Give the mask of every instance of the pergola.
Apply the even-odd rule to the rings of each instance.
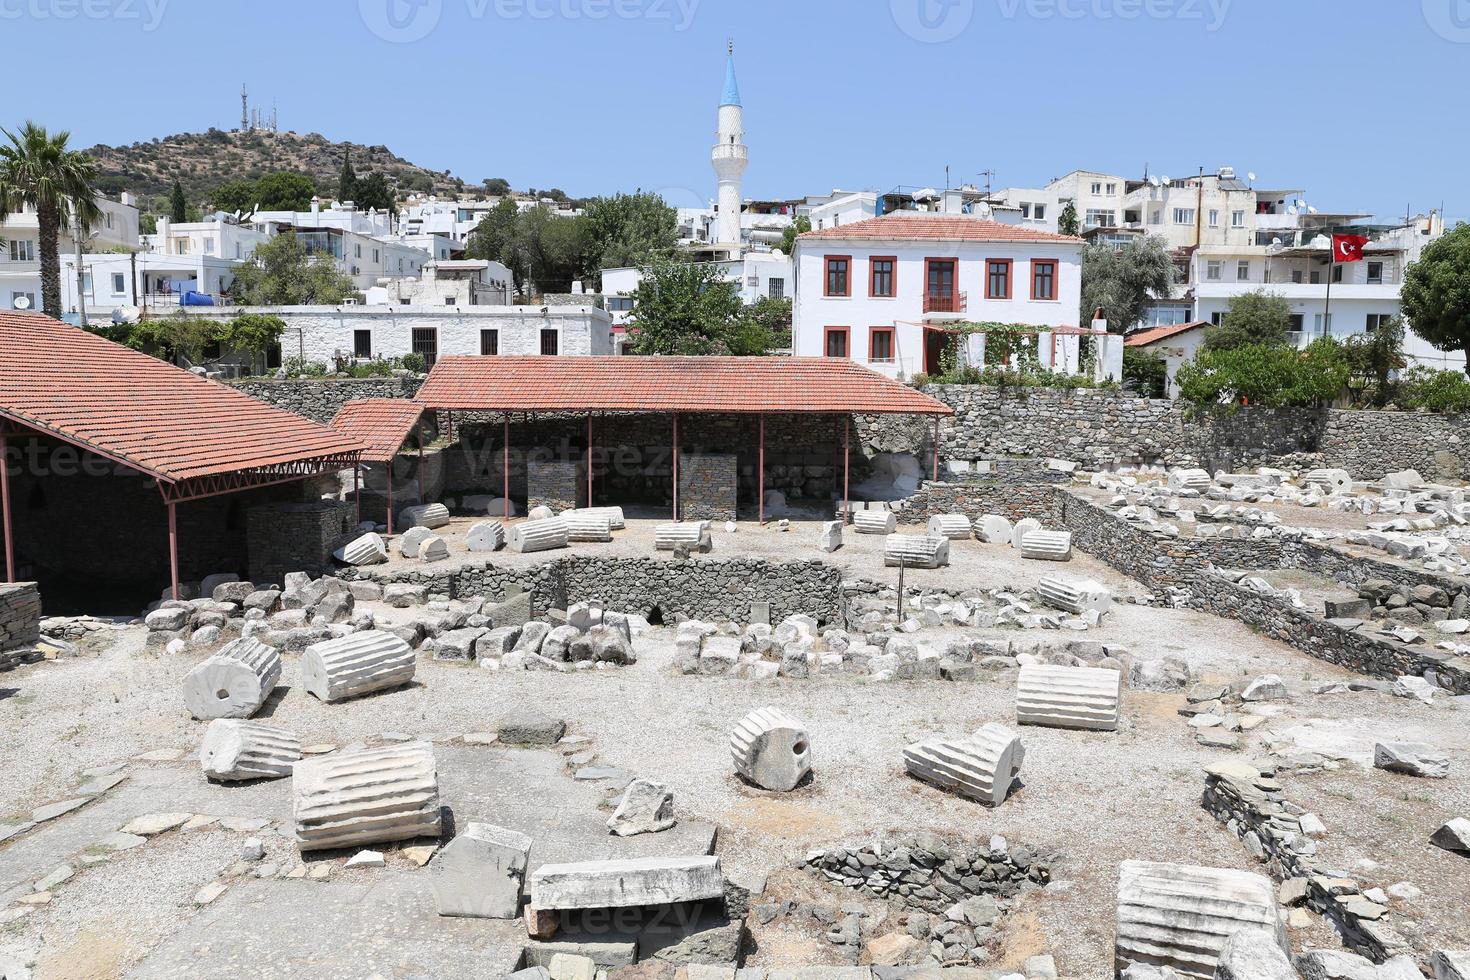
[[[329,426],[345,437],[365,444],[367,448],[361,456],[362,463],[384,463],[387,470],[386,532],[391,535],[394,529],[393,496],[393,462],[402,446],[418,430],[425,408],[416,402],[399,399],[359,399],[344,404]],[[417,446],[420,462],[418,473],[420,502],[423,502],[423,441],[420,435]],[[357,517],[361,524],[361,487],[358,467],[354,466],[354,490],[357,501]]]
[[[758,520],[764,521],[765,415],[834,414],[843,416],[843,514],[846,521],[849,498],[851,419],[852,414],[905,414],[934,416],[933,478],[938,479],[939,418],[954,413],[950,407],[906,385],[844,359],[808,357],[765,357],[597,356],[573,357],[502,356],[452,356],[439,359],[414,400],[424,408],[447,412],[451,427],[453,411],[504,413],[504,497],[509,518],[509,429],[511,412],[586,414],[588,503],[592,503],[592,414],[606,412],[672,415],[673,516],[679,518],[679,417],[694,414],[737,414],[757,417],[759,430],[758,469]]]
[[[292,413],[268,405],[230,388],[43,315],[0,312],[0,459],[6,459],[9,439],[29,435],[50,437],[153,478],[167,508],[171,581],[175,598],[179,590],[177,508],[180,503],[306,479],[356,465],[364,447],[358,442]],[[15,580],[8,464],[0,467],[0,521],[3,525],[6,582]]]

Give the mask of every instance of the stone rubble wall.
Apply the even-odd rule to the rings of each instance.
[[[331,554],[353,534],[356,522],[355,505],[330,499],[304,502],[277,503],[250,508],[246,514],[246,537],[249,562],[248,579],[256,583],[281,583],[288,572],[305,571],[314,576],[333,574],[337,568]]]
[[[289,380],[254,379],[230,382],[236,389],[256,399],[324,424],[330,423],[342,406],[353,400],[368,398],[412,399],[425,379],[416,377],[356,379],[311,379]]]
[[[1028,517],[1034,518],[1049,526],[1061,521],[1060,499],[1054,491],[1055,486],[1070,480],[1070,475],[1046,469],[1043,460],[995,460],[989,472],[969,473],[963,481],[945,482],[925,481],[916,494],[906,499],[898,513],[899,521],[906,524],[926,524],[931,517],[951,513],[963,513],[974,523],[987,514],[998,514],[1013,521]]]
[[[701,453],[680,453],[680,482],[679,499],[680,519],[687,521],[697,520],[728,521],[737,520],[738,459],[732,454]]]
[[[35,647],[40,638],[41,600],[36,583],[19,583],[0,586],[0,672],[41,658]]]

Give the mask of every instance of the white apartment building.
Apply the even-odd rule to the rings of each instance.
[[[124,319],[201,302],[219,304],[229,289],[240,261],[199,253],[172,255],[144,251],[134,254],[92,253],[83,255],[82,295],[88,316],[92,320],[113,316]],[[63,304],[67,310],[76,311],[78,307],[74,259],[63,256]]]
[[[1214,246],[1200,248],[1190,259],[1190,281],[1194,299],[1194,319],[1219,323],[1234,297],[1260,289],[1285,298],[1292,307],[1292,337],[1301,347],[1325,335],[1341,339],[1370,332],[1400,313],[1400,291],[1407,266],[1421,256],[1424,247],[1444,233],[1443,216],[1433,212],[1398,227],[1360,230],[1371,238],[1361,262],[1332,264],[1329,234],[1316,235],[1301,244]],[[1440,352],[1406,330],[1405,355],[1413,362],[1443,369],[1463,369],[1464,354]]]
[[[486,260],[444,260],[425,263],[420,278],[386,278],[365,292],[366,305],[471,307],[475,306],[509,306],[514,298],[514,285],[511,271],[503,264]]]
[[[798,236],[795,253],[794,353],[801,356],[847,357],[891,377],[908,378],[920,373],[938,373],[951,326],[957,322],[992,322],[1036,326],[1038,356],[1042,365],[1077,370],[1082,240],[1032,228],[1015,226],[967,215],[902,211]],[[973,335],[965,347],[971,363],[983,363],[983,337]]]
[[[0,308],[40,310],[42,304],[39,225],[34,210],[27,207],[8,216],[0,227]],[[96,227],[89,229],[82,244],[83,253],[138,249],[139,214],[133,196],[125,192],[115,201],[99,194],[95,200],[103,214]],[[72,294],[76,292],[75,271],[76,238],[71,227],[61,229],[59,238],[64,309],[74,309],[66,300],[66,280],[70,275]]]

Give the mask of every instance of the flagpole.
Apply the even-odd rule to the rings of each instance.
[[[1327,280],[1326,297],[1323,321],[1323,338],[1330,336],[1330,303],[1331,287],[1335,269],[1336,247],[1334,238],[1329,235],[1329,271]]]

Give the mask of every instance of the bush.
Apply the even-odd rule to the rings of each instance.
[[[1123,383],[1146,398],[1164,398],[1167,394],[1167,365],[1164,359],[1155,353],[1141,348],[1125,346],[1123,352]]]
[[[1331,402],[1342,393],[1349,376],[1348,360],[1341,344],[1330,338],[1321,338],[1303,350],[1271,344],[1248,344],[1224,350],[1201,349],[1192,363],[1182,365],[1175,376],[1181,399],[1203,406],[1223,406],[1258,405],[1267,407],[1316,406]]]
[[[402,368],[419,375],[427,370],[427,362],[424,356],[418,353],[410,353],[403,356],[400,360]]]
[[[1421,365],[1408,372],[1400,382],[1401,402],[1405,407],[1422,409],[1437,412],[1470,412],[1470,381],[1462,372],[1436,369]]]
[[[327,375],[328,369],[326,365],[319,362],[308,361],[300,357],[292,357],[286,358],[282,365],[288,377],[323,377]]]

